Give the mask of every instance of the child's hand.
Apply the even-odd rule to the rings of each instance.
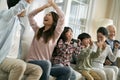
[[[120,44],[117,42],[115,42],[114,45],[115,48],[119,48],[120,46]]]
[[[93,42],[91,38],[90,40],[90,43],[89,43],[91,47],[93,44]]]
[[[80,46],[81,46],[81,40],[79,38],[77,41],[77,45]]]
[[[107,65],[111,65],[112,63],[107,59],[106,59],[104,64]]]

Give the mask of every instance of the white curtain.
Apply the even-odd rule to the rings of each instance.
[[[94,6],[95,8],[95,0],[90,0],[88,12],[88,16],[87,17],[88,19],[86,23],[86,31],[84,32],[92,33],[90,29],[94,29],[93,28],[92,25],[93,27],[92,22],[94,14],[94,8],[95,10]],[[87,27],[90,26],[92,27]]]
[[[113,0],[111,11],[110,16],[111,19],[113,19],[114,25],[115,25],[117,29],[117,33],[116,37],[119,41],[120,39],[120,32],[119,34],[120,28],[120,0]]]
[[[3,10],[8,9],[6,2],[6,0],[0,0],[0,10]]]

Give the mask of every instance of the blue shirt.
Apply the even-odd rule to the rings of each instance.
[[[28,5],[28,4],[25,0],[21,0],[17,5],[7,10],[1,10],[0,13],[0,63],[3,61],[8,54],[11,48],[13,38],[14,38],[16,30],[17,30],[17,25],[21,24],[20,23],[18,18],[17,15],[23,11]]]

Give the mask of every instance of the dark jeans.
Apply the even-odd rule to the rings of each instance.
[[[50,73],[51,67],[51,62],[47,60],[35,60],[33,61],[29,61],[29,63],[35,64],[40,66],[42,68],[43,72],[42,76],[41,76],[40,80],[49,80]]]
[[[69,80],[71,76],[72,72],[70,67],[66,66],[61,66],[63,65],[55,64],[57,65],[53,65],[53,68],[52,66],[50,74],[55,77],[56,77],[56,80]]]
[[[70,65],[69,68],[70,68],[72,73],[70,77],[70,80],[76,80],[77,77],[75,73],[76,72]]]

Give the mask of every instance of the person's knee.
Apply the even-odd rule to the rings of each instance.
[[[72,71],[73,72],[69,67],[64,67],[64,75],[70,75],[68,76],[72,75]]]
[[[41,76],[43,72],[42,68],[40,66],[36,65],[35,64],[34,72],[35,74],[39,74]]]
[[[26,63],[24,61],[20,60],[18,60],[16,64],[15,63],[14,68],[16,71],[23,72],[26,70]]]
[[[104,70],[95,70],[97,69],[93,70],[103,79],[101,80],[107,80],[106,74]]]
[[[111,68],[106,70],[106,74],[110,76],[111,77],[115,76],[115,72],[114,69]]]
[[[98,75],[95,71],[91,70],[89,72],[92,77],[96,80],[102,80],[100,76],[101,75]]]
[[[118,74],[119,68],[117,66],[113,66],[114,71]]]
[[[71,68],[65,67],[65,72],[67,73],[69,73],[67,72],[72,73],[73,70],[69,69]]]
[[[46,61],[45,60],[44,65],[46,68],[50,68],[51,66],[51,62],[50,61]]]

